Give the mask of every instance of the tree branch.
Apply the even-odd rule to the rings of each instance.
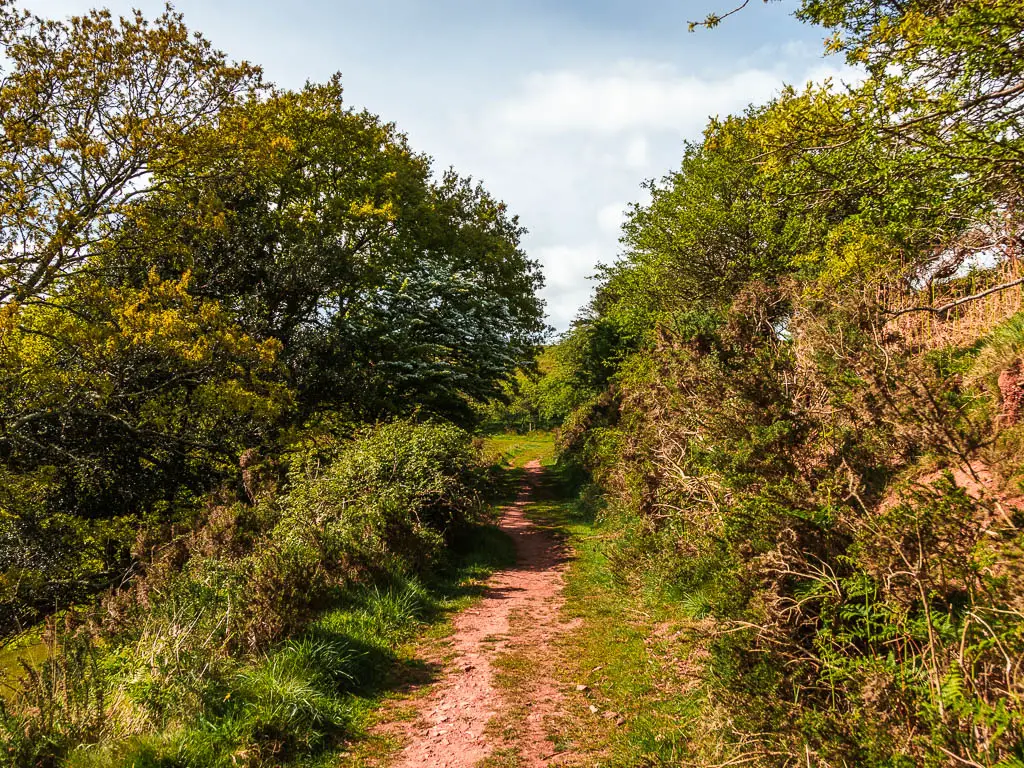
[[[944,319],[951,310],[959,306],[984,297],[1019,285],[1024,284],[1024,277],[1019,279],[993,287],[975,294],[955,300],[939,307],[918,306],[903,309],[893,313],[886,323],[890,322],[900,316],[915,312],[930,312]]]
[[[688,29],[691,33],[698,27],[704,27],[711,29],[719,25],[722,20],[739,12],[748,6],[751,0],[744,0],[740,5],[721,15],[712,13],[707,16],[703,21],[695,22],[688,22]]]

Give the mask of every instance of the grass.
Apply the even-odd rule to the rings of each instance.
[[[165,705],[168,717],[134,737],[105,733],[98,745],[76,747],[65,764],[72,768],[223,766],[368,766],[400,746],[393,737],[373,729],[387,701],[400,698],[409,687],[433,681],[440,666],[423,660],[418,650],[423,642],[437,642],[450,632],[450,616],[478,599],[491,572],[515,562],[514,543],[496,527],[479,525],[470,530],[453,547],[447,566],[422,579],[400,578],[349,593],[300,633],[255,659],[240,663],[224,660],[219,668],[210,667],[192,682],[182,682],[181,696],[151,684],[131,657],[113,656],[102,663],[106,674],[123,677],[125,696],[113,705],[124,716],[135,710],[138,697]],[[31,742],[8,755],[0,755],[0,765],[38,765]],[[391,709],[389,717],[402,716],[399,710]]]
[[[554,468],[548,470],[538,492],[538,501],[527,510],[532,519],[567,539],[575,554],[566,576],[564,617],[575,621],[576,627],[561,638],[557,646],[559,686],[565,693],[565,716],[554,721],[549,736],[557,749],[566,753],[561,764],[557,756],[552,764],[616,767],[675,765],[694,757],[697,718],[708,715],[708,703],[702,677],[705,652],[701,645],[701,624],[685,617],[678,604],[629,587],[615,579],[606,553],[616,534],[595,519],[595,502],[582,499],[567,474]]]
[[[487,436],[484,440],[484,446],[486,453],[495,457],[502,465],[513,468],[521,468],[531,461],[538,460],[544,465],[554,465],[554,435],[550,432],[537,432],[519,435],[515,434],[500,434]]]
[[[209,702],[201,719],[175,723],[156,735],[108,742],[102,747],[77,750],[68,765],[83,768],[205,765],[298,765],[310,767],[377,768],[388,764],[403,744],[387,724],[416,717],[416,703],[440,673],[453,614],[476,601],[492,571],[515,563],[513,542],[494,526],[480,526],[458,543],[448,566],[426,581],[400,580],[358,591],[319,617],[306,631],[245,666],[234,668],[206,693]],[[544,667],[553,669],[563,698],[560,711],[544,722],[553,765],[610,767],[676,765],[696,757],[700,719],[715,711],[706,698],[699,620],[687,619],[680,605],[647,590],[634,589],[616,580],[606,553],[617,533],[600,522],[597,506],[576,480],[552,460],[553,442],[550,434],[490,437],[488,447],[506,457],[506,475],[519,477],[523,464],[538,459],[546,467],[528,512],[535,523],[566,539],[576,555],[566,574],[564,618],[575,624],[557,640]],[[496,748],[480,768],[515,768],[523,763],[517,743],[528,736],[526,694],[536,683],[538,650],[515,645],[516,629],[525,617],[512,617],[509,649],[495,660],[496,683],[504,702],[488,730]],[[22,651],[34,648],[30,637]]]
[[[483,452],[493,464],[502,469],[498,482],[499,489],[494,501],[501,503],[512,503],[520,491],[525,474],[525,467],[529,462],[538,461],[542,466],[551,467],[555,465],[555,447],[554,434],[550,432],[533,432],[526,434],[518,434],[506,433],[489,435],[483,439]]]

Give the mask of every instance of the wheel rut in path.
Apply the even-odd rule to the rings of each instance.
[[[452,655],[441,682],[418,704],[418,718],[392,726],[407,744],[394,765],[398,768],[470,768],[498,749],[512,747],[519,751],[519,765],[529,768],[546,766],[553,750],[544,730],[544,719],[558,712],[561,696],[550,675],[551,643],[567,627],[560,620],[564,568],[567,560],[564,548],[554,538],[531,523],[525,513],[543,470],[536,460],[526,465],[527,476],[515,502],[504,509],[500,527],[514,540],[518,557],[515,567],[493,575],[480,602],[456,616],[449,650]],[[503,710],[503,696],[495,680],[495,659],[513,647],[527,650],[536,676],[528,690],[516,693],[528,700],[515,703],[527,707],[528,715],[514,745],[487,731],[488,723]]]

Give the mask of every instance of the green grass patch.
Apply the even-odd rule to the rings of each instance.
[[[514,748],[499,748],[481,762],[477,764],[476,768],[521,768],[523,761],[521,756],[518,750]]]
[[[519,468],[534,460],[540,461],[543,466],[554,466],[555,460],[554,433],[537,431],[525,434],[497,434],[488,436],[483,439],[485,451],[504,466]]]
[[[98,725],[100,737],[73,750],[65,764],[73,768],[126,768],[206,766],[312,766],[365,765],[400,746],[392,736],[371,732],[384,702],[411,686],[432,682],[441,670],[417,656],[418,643],[447,634],[450,616],[482,595],[485,581],[493,571],[515,563],[514,543],[494,526],[481,525],[468,529],[454,547],[446,565],[424,579],[400,578],[340,595],[337,606],[321,614],[301,632],[255,658],[236,661],[215,656],[196,661],[203,669],[184,669],[180,692],[149,684],[131,645],[100,655],[102,674],[120,694],[113,721],[130,721],[132,710],[167,713],[160,722],[148,722],[138,735],[121,735]],[[13,744],[9,755],[0,755],[0,765],[34,765],[33,743]],[[69,737],[81,736],[81,724],[68,720]],[[56,717],[68,716],[57,701],[53,703]]]
[[[577,620],[577,626],[559,641],[561,685],[566,692],[566,716],[556,723],[559,732],[552,734],[557,745],[572,755],[575,764],[611,767],[675,765],[694,758],[700,747],[695,737],[701,729],[698,719],[709,714],[703,666],[706,653],[701,645],[700,625],[685,617],[677,604],[616,581],[606,552],[618,534],[601,521],[598,502],[589,488],[577,488],[571,473],[558,467],[547,472],[538,492],[538,500],[527,512],[537,522],[565,538],[576,554],[567,572],[565,617]]]

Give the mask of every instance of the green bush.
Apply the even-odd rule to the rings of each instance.
[[[302,625],[339,590],[394,574],[423,573],[440,564],[453,537],[469,525],[482,519],[488,474],[467,432],[448,424],[417,424],[402,421],[371,428],[326,453],[320,445],[300,452],[293,458],[288,493],[279,501],[279,518],[243,567],[248,576],[246,588],[253,603],[251,633],[257,642],[277,637]]]
[[[338,695],[344,691],[342,684],[352,680],[345,667],[354,654],[344,642],[339,640],[330,641],[307,637],[290,641],[260,664],[239,674],[236,695],[248,740],[267,754],[309,752],[322,746],[329,737],[343,732],[348,722],[348,709]]]
[[[786,765],[795,754],[828,765],[901,766],[965,763],[1000,765],[1024,743],[1024,712],[1015,660],[1024,657],[1020,526],[1021,430],[1011,405],[1019,391],[1022,323],[1019,315],[970,343],[915,351],[894,335],[879,344],[854,308],[818,305],[806,295],[787,298],[800,310],[793,340],[779,340],[757,325],[757,292],[774,302],[774,290],[761,287],[736,297],[714,339],[696,339],[662,328],[658,344],[620,360],[608,390],[576,411],[561,431],[563,454],[586,465],[611,498],[603,522],[613,527],[605,553],[620,582],[674,602],[680,619],[697,619],[710,654],[703,673],[714,701],[729,713],[729,724],[711,738],[737,744],[757,733],[762,745],[749,751],[761,765]]]
[[[309,452],[296,457],[290,477],[290,491],[282,503],[284,513],[271,538],[309,542],[310,532],[325,529],[316,544],[334,557],[340,566],[357,571],[378,568],[383,564],[401,563],[403,567],[424,568],[436,561],[444,546],[459,529],[481,518],[487,474],[468,433],[452,425],[397,422],[367,430],[340,451],[326,468]]]
[[[24,692],[0,718],[0,734],[11,744],[0,763],[14,767],[60,764],[73,753],[75,766],[200,766],[233,764],[234,756],[244,753],[252,766],[322,751],[351,728],[351,693],[375,688],[393,660],[392,649],[436,609],[436,602],[419,578],[445,567],[451,545],[483,520],[489,475],[468,432],[447,424],[418,424],[402,421],[365,429],[348,439],[311,442],[292,454],[286,491],[252,506],[211,506],[193,531],[158,547],[129,588],[106,602],[106,634],[98,644],[82,629],[68,637],[44,668],[26,681]]]

